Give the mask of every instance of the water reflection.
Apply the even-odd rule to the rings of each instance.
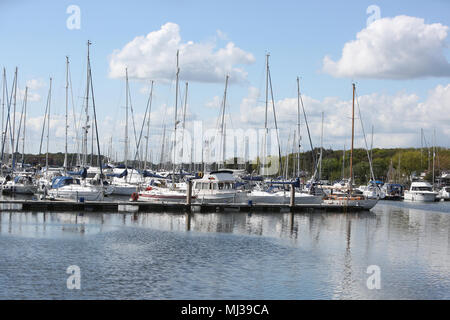
[[[88,270],[93,270],[91,288],[82,293],[93,298],[116,297],[153,298],[268,298],[289,299],[312,298],[385,298],[450,298],[450,203],[413,206],[409,204],[381,202],[371,212],[349,213],[237,213],[114,213],[0,212],[0,272],[21,264],[26,272],[30,272],[28,265],[35,257],[37,261],[48,260],[48,264],[62,264],[62,269],[70,260],[81,261]],[[382,273],[382,290],[368,290],[366,269],[371,265],[379,266]],[[22,276],[11,276],[10,293],[21,288]],[[29,253],[25,260],[21,255],[22,249]],[[7,296],[0,285],[0,297]],[[62,297],[55,288],[54,297]],[[166,270],[172,270],[169,277]]]

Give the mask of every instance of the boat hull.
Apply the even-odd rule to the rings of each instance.
[[[424,192],[420,193],[412,192],[405,191],[404,195],[404,199],[405,201],[424,202],[434,202],[436,199],[437,194],[432,192]]]
[[[62,187],[60,188],[47,190],[48,197],[58,199],[66,199],[78,201],[82,199],[85,201],[99,201],[103,200],[103,190],[94,190],[70,189]]]

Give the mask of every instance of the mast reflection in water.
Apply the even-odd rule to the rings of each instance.
[[[152,299],[375,299],[450,298],[450,203],[437,203],[425,205],[380,202],[371,212],[342,214],[338,213],[218,213],[138,213],[130,214],[106,213],[0,212],[0,298],[51,299],[93,299],[97,298]],[[67,290],[65,269],[70,265],[79,265],[82,275],[82,290]],[[372,265],[379,266],[381,271],[381,289],[370,290],[367,286],[367,268]]]

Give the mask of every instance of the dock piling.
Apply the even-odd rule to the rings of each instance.
[[[292,183],[290,186],[290,210],[293,211],[295,204],[295,187]]]

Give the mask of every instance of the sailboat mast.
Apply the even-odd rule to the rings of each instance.
[[[298,146],[297,153],[297,175],[299,178],[300,174],[300,160],[301,140],[301,135],[300,131],[301,127],[301,119],[300,100],[300,90],[299,77],[297,77],[297,115],[298,119],[297,123],[298,141],[297,148]]]
[[[435,175],[435,155],[436,137],[436,132],[434,128],[433,137],[433,157],[432,174],[432,185],[434,191]]]
[[[144,170],[148,169],[147,168],[148,147],[149,141],[150,120],[151,112],[152,98],[153,92],[153,88],[154,82],[152,79],[151,83],[151,87],[149,101],[149,107],[147,123],[147,127],[146,144],[145,155],[144,166]]]
[[[353,170],[353,159],[354,139],[354,117],[355,97],[355,85],[354,83],[352,84],[353,90],[352,110],[352,132],[351,141],[350,160],[350,169],[349,188],[349,192],[351,195],[352,190]]]
[[[69,81],[68,77],[69,67],[69,59],[67,55],[66,58],[66,86],[65,107],[66,111],[65,118],[65,149],[64,166],[64,170],[66,174],[67,172],[68,158],[68,95]]]
[[[124,161],[125,169],[127,169],[128,151],[128,104],[129,94],[128,75],[127,68],[125,69],[126,77],[126,112],[125,127],[125,131],[124,150]]]
[[[264,176],[266,172],[265,164],[266,164],[267,141],[268,129],[268,96],[269,76],[269,58],[270,54],[268,52],[266,55],[266,76],[265,97],[265,121],[264,132],[263,151],[262,160],[261,164],[263,169],[262,171],[262,175]]]
[[[224,91],[224,95],[222,109],[221,129],[221,136],[222,142],[221,140],[222,154],[222,159],[223,167],[225,167],[225,126],[224,128],[225,120],[225,110],[226,106],[227,90],[229,75],[226,75],[225,87]]]
[[[25,153],[24,152],[25,146],[26,128],[26,119],[27,105],[28,87],[25,88],[24,105],[24,119],[23,132],[23,136],[22,153],[22,167],[23,169],[24,161],[24,157]]]
[[[1,134],[2,141],[2,153],[1,158],[2,156],[1,163],[0,174],[3,175],[3,163],[4,149],[5,135],[6,129],[4,125],[5,102],[6,98],[6,70],[7,69],[3,68],[2,91],[2,136]]]
[[[176,141],[177,135],[176,137],[177,125],[177,117],[178,99],[179,79],[179,70],[180,72],[179,63],[179,50],[177,50],[176,60],[177,60],[176,82],[176,90],[175,88],[176,94],[175,100],[174,119],[174,133],[173,154],[173,183],[175,179],[175,166],[176,156]]]
[[[88,39],[87,46],[87,74],[86,95],[86,103],[85,108],[86,120],[84,129],[83,140],[83,158],[82,165],[85,166],[87,165],[87,144],[88,138],[89,120],[88,107],[89,103],[89,99],[90,77],[90,71],[89,67],[90,63],[89,50],[91,43]]]
[[[319,169],[319,182],[322,178],[322,168],[323,150],[323,138],[324,120],[324,112],[322,112],[321,132],[321,147],[320,152]]]
[[[11,139],[12,139],[11,143],[12,149],[12,163],[14,168],[15,162],[15,151],[14,146],[15,128],[16,118],[15,120],[16,112],[17,92],[17,80],[18,82],[17,76],[18,72],[18,68],[16,66],[15,73],[14,92],[13,109],[13,113],[12,134]]]
[[[346,151],[345,149],[346,147],[344,143],[343,150],[342,166],[342,179],[346,178],[345,177],[345,155]]]
[[[48,104],[47,123],[47,136],[46,157],[46,176],[48,176],[48,168],[49,162],[48,164],[49,154],[49,140],[50,122],[50,116],[51,98],[52,83],[52,79],[50,76],[50,84],[49,95]]]
[[[182,130],[183,128],[182,139],[181,147],[182,153],[182,159],[184,159],[184,151],[185,153],[184,144],[185,126],[186,118],[187,106],[188,88],[188,82],[186,82],[185,85],[185,97],[184,102],[183,117]]]

